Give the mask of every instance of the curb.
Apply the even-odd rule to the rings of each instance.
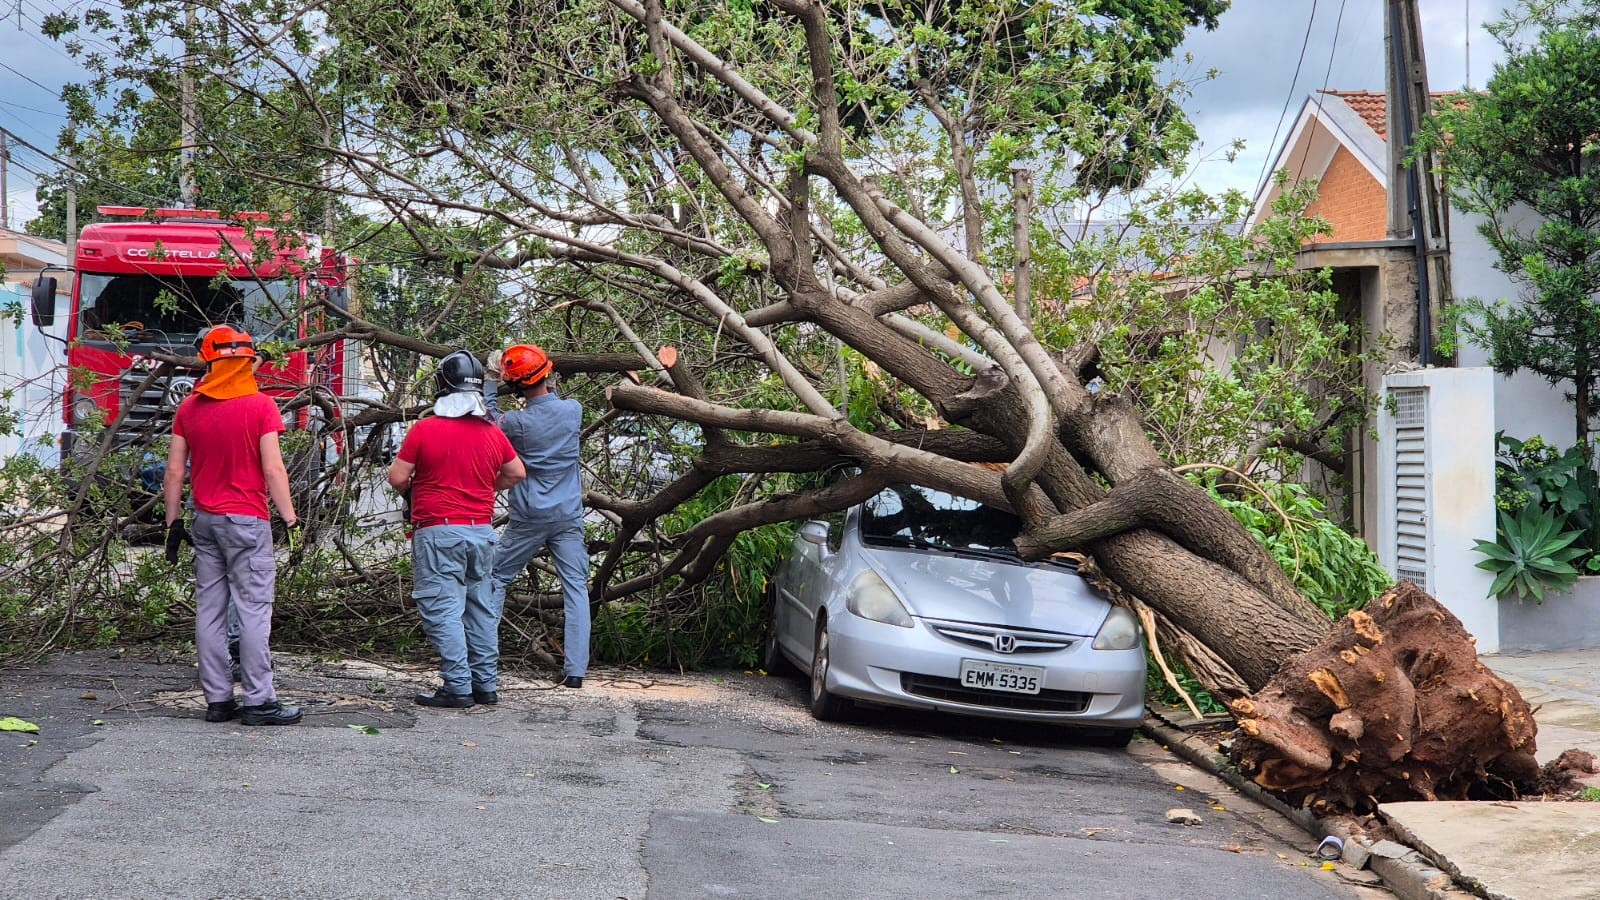
[[[1280,814],[1319,841],[1328,836],[1338,837],[1344,844],[1343,860],[1358,869],[1369,868],[1380,878],[1385,887],[1403,900],[1460,900],[1474,895],[1457,888],[1449,874],[1435,867],[1415,849],[1387,841],[1374,842],[1355,838],[1339,826],[1324,822],[1306,810],[1293,808],[1242,775],[1229,760],[1200,738],[1186,733],[1148,706],[1141,732],[1191,764],[1223,780],[1243,794]]]

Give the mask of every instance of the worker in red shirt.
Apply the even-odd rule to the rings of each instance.
[[[238,717],[244,725],[288,725],[301,721],[301,709],[280,704],[275,691],[269,646],[276,569],[268,504],[269,497],[290,530],[291,547],[297,542],[299,525],[277,436],[285,430],[277,404],[259,390],[254,374],[261,361],[249,333],[221,324],[204,333],[198,355],[207,367],[204,377],[176,411],[163,486],[169,562],[176,563],[181,541],[188,540],[194,545],[196,574],[196,640],[201,686],[207,702],[206,722],[225,722]],[[227,623],[230,601],[238,612],[242,705],[234,698]],[[192,488],[195,511],[192,535],[184,524],[182,505],[186,473]]]
[[[429,707],[459,708],[498,703],[498,627],[501,613],[494,605],[491,587],[495,534],[491,526],[496,492],[510,488],[525,478],[525,468],[502,431],[487,419],[483,365],[464,349],[444,357],[436,371],[437,394],[432,417],[421,420],[410,429],[387,476],[393,489],[409,494],[412,526],[413,594],[426,633],[439,654],[442,685],[432,693],[416,695],[415,702]]]

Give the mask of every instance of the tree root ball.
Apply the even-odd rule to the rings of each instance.
[[[1232,748],[1233,762],[1259,784],[1319,813],[1370,812],[1380,803],[1410,800],[1506,799],[1536,788],[1540,772],[1534,757],[1536,728],[1530,707],[1516,689],[1479,663],[1474,641],[1454,615],[1418,587],[1404,581],[1361,610],[1352,612],[1312,649],[1289,660],[1261,691],[1230,705],[1241,731]]]

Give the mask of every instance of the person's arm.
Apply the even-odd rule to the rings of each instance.
[[[293,503],[287,470],[282,457],[278,432],[267,432],[260,437],[259,445],[262,469],[269,495],[281,518],[292,528],[298,520]]]
[[[173,435],[171,442],[163,484],[166,523],[169,527],[182,516],[183,488],[187,472],[188,452],[186,439],[178,435]]]
[[[506,490],[526,479],[526,470],[520,458],[514,455],[511,459],[502,464],[497,473],[495,483],[495,490],[500,491]]]
[[[407,492],[411,487],[416,467],[413,463],[397,458],[390,466],[387,477],[390,487],[401,494]]]

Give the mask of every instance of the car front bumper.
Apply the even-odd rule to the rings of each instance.
[[[1091,636],[1080,639],[1065,649],[1051,652],[1003,654],[947,639],[918,619],[910,629],[884,624],[845,613],[830,620],[829,690],[837,695],[879,704],[988,717],[1060,723],[1103,728],[1133,728],[1142,723],[1146,669],[1144,647],[1121,651],[1094,650]],[[962,659],[1043,668],[1042,692],[1034,695],[967,688],[959,683]]]

